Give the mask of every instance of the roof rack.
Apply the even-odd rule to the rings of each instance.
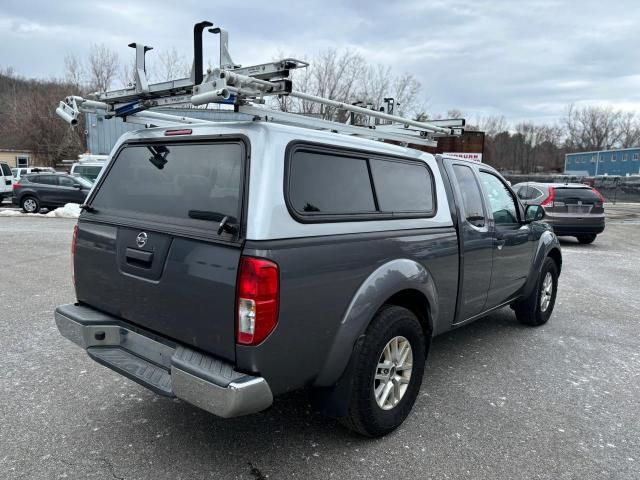
[[[136,53],[135,83],[126,88],[92,94],[93,100],[77,96],[70,96],[60,103],[55,112],[72,126],[77,125],[80,113],[95,113],[108,118],[120,117],[126,122],[154,126],[186,124],[215,123],[211,121],[151,111],[155,107],[162,107],[183,105],[204,106],[209,104],[232,105],[235,112],[248,114],[254,119],[329,131],[381,140],[389,140],[402,143],[435,146],[437,136],[459,136],[464,132],[465,120],[459,119],[422,122],[394,115],[393,110],[395,102],[393,98],[385,98],[386,108],[344,103],[294,90],[290,74],[292,70],[309,67],[307,62],[291,58],[245,67],[234,63],[229,52],[227,31],[207,21],[196,23],[193,30],[194,59],[190,77],[150,84],[147,79],[145,57],[152,47],[139,43],[130,43]],[[267,96],[287,96],[332,107],[350,114],[346,123],[320,119],[300,114],[277,111],[263,106]],[[219,36],[220,66],[203,72],[203,34],[205,30]],[[356,119],[366,118],[363,126]]]

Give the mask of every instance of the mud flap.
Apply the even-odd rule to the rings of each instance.
[[[353,378],[355,367],[355,362],[358,356],[360,349],[366,335],[361,335],[356,341],[347,366],[336,384],[330,387],[320,387],[314,388],[311,392],[311,405],[314,410],[323,415],[331,417],[338,418],[347,416],[352,392]]]

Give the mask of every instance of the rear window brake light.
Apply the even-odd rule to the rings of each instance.
[[[165,136],[170,136],[187,135],[191,135],[192,133],[192,129],[171,129],[164,132]]]

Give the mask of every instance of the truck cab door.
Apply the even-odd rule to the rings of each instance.
[[[457,310],[455,324],[461,323],[481,313],[485,309],[492,273],[492,260],[494,240],[477,174],[473,168],[467,164],[445,159],[445,167],[453,188],[457,207],[460,254],[459,284]]]
[[[493,271],[486,306],[487,310],[511,299],[524,286],[530,270],[533,251],[533,246],[531,230],[528,224],[524,224],[521,217],[523,213],[512,191],[503,180],[490,171],[480,169],[479,174],[485,199],[489,209],[491,228],[494,232],[493,251]]]

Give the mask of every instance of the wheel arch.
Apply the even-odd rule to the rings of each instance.
[[[427,349],[429,348],[435,321],[438,315],[437,289],[431,274],[425,266],[413,260],[407,259],[396,259],[384,264],[371,273],[357,290],[341,321],[323,367],[316,378],[314,386],[330,386],[336,383],[346,369],[359,340],[363,336],[375,315],[383,305],[390,304],[406,308],[417,316],[422,326],[428,342]]]
[[[558,274],[560,274],[562,267],[562,256],[561,252],[559,248],[553,248],[551,249],[550,249],[547,255],[548,256],[553,259],[556,264],[558,270]]]
[[[406,308],[416,315],[422,326],[427,344],[425,346],[427,354],[430,348],[434,323],[438,313],[437,290],[431,274],[423,265],[408,259],[397,259],[389,262],[376,269],[359,287],[344,315],[331,347],[326,361],[313,386],[311,401],[315,408],[327,416],[344,417],[347,413],[352,390],[355,363],[353,359],[356,358],[365,337],[365,332],[376,314],[384,305],[394,305]]]
[[[525,298],[531,294],[532,290],[536,288],[538,277],[545,259],[549,257],[553,259],[558,269],[559,275],[562,267],[562,258],[560,245],[556,235],[549,230],[547,230],[540,236],[533,259],[529,276],[522,291],[521,297]]]
[[[431,307],[429,301],[425,295],[417,289],[409,288],[397,292],[386,300],[382,305],[393,305],[405,308],[413,313],[418,319],[422,327],[426,342],[426,348],[428,352],[433,334],[433,324],[431,312]]]

